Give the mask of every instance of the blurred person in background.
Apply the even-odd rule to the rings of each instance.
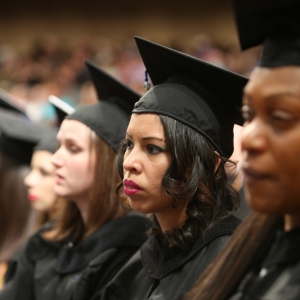
[[[100,101],[94,104],[78,107],[75,112],[64,119],[57,135],[58,148],[52,157],[52,162],[56,169],[56,182],[54,189],[56,195],[67,200],[61,215],[52,228],[44,228],[30,239],[20,256],[15,272],[0,294],[0,299],[33,299],[37,300],[58,299],[90,299],[96,292],[100,293],[105,285],[137,250],[147,238],[145,232],[150,222],[143,215],[130,213],[124,210],[115,192],[116,185],[120,180],[115,166],[116,154],[120,141],[125,135],[129,114],[135,102],[139,99],[139,95],[115,80],[91,63],[87,63],[89,69],[99,97]]]
[[[300,129],[300,4],[297,0],[273,2],[263,0],[257,1],[235,0],[236,16],[242,50],[263,43],[263,52],[259,63],[252,73],[249,82],[244,90],[243,111],[245,122],[241,141],[244,160],[243,167],[245,174],[246,195],[250,206],[254,211],[238,229],[220,256],[216,258],[199,279],[189,296],[184,299],[193,300],[199,299],[208,300],[248,300],[252,299],[293,300],[300,299],[300,254],[299,250],[300,240],[300,162],[299,158],[300,146],[299,141]]]
[[[135,38],[146,68],[154,85],[134,106],[124,142],[119,154],[118,161],[119,173],[123,180],[119,187],[119,192],[123,197],[124,205],[129,205],[133,210],[152,215],[154,222],[149,238],[141,248],[119,272],[106,287],[101,298],[104,300],[181,299],[194,283],[196,279],[222,247],[241,221],[230,213],[239,207],[238,195],[228,182],[225,167],[233,162],[228,160],[233,151],[233,128],[235,119],[240,124],[241,119],[240,112],[242,90],[247,82],[246,78],[217,67],[185,54],[140,38]],[[150,85],[146,80],[145,85]]]
[[[31,172],[26,177],[24,181],[25,184],[28,189],[28,199],[30,202],[32,207],[38,214],[36,228],[38,229],[45,223],[56,219],[64,200],[58,198],[54,191],[56,173],[55,175],[55,168],[51,161],[52,156],[56,151],[58,147],[58,143],[56,137],[57,132],[53,130],[53,133],[45,137],[35,146],[31,161]],[[60,99],[55,97],[54,102],[52,104],[57,112],[58,125],[60,126],[66,116],[74,111],[74,109]],[[53,95],[50,99],[53,100]]]
[[[26,188],[23,182],[25,177],[29,172],[29,167],[33,149],[37,142],[42,139],[43,135],[51,133],[51,129],[31,123],[22,112],[22,111],[15,107],[14,112],[12,112],[13,105],[9,104],[10,108],[1,109],[0,114],[0,191],[0,226],[1,230],[0,239],[0,263],[4,263],[10,259],[27,238],[34,230],[34,215],[32,215],[29,203],[26,194]],[[3,108],[3,100],[1,100],[1,105]]]

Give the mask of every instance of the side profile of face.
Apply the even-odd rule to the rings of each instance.
[[[133,114],[130,121],[127,131],[126,138],[127,149],[124,155],[123,168],[124,176],[123,180],[125,193],[129,198],[129,203],[132,209],[144,213],[155,213],[158,219],[170,220],[166,223],[172,223],[177,218],[181,211],[172,207],[172,198],[164,192],[161,187],[163,177],[171,162],[171,157],[168,152],[165,140],[165,136],[162,124],[158,115],[145,113],[146,114]]]
[[[91,140],[93,133],[89,127],[79,121],[73,120],[64,120],[57,135],[59,147],[55,154],[52,157],[52,162],[56,169],[56,179],[54,188],[54,192],[59,196],[73,201],[86,200],[88,196],[94,180],[94,167],[96,160],[96,152],[95,147],[91,142]]]
[[[43,150],[34,152],[31,162],[31,171],[24,180],[24,182],[28,189],[28,198],[33,208],[38,211],[42,212],[46,212],[51,208],[55,201],[57,197],[54,192],[55,178],[55,169],[51,161],[52,153]]]
[[[250,80],[245,89],[243,112],[246,121],[242,136],[242,147],[244,163],[246,190],[250,205],[257,211],[270,214],[285,215],[300,215],[300,83],[300,67],[292,67],[264,68],[256,68],[252,74]]]

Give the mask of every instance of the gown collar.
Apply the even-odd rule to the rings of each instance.
[[[151,226],[151,222],[143,216],[135,214],[130,214],[126,216],[112,221],[99,228],[77,245],[73,246],[72,241],[66,241],[58,255],[58,258],[56,266],[56,271],[61,274],[65,274],[79,271],[88,266],[88,264],[100,254],[111,248],[120,247],[140,247],[147,239],[146,231]]]
[[[165,249],[161,248],[157,239],[153,235],[145,242],[141,248],[141,257],[144,268],[148,271],[149,276],[155,279],[161,279],[169,274],[179,267],[185,264],[189,261],[199,252],[211,242],[215,239],[222,236],[231,235],[234,231],[241,221],[233,215],[227,217],[220,220],[211,228],[206,231],[204,235],[195,242],[191,249],[185,251],[176,246]]]

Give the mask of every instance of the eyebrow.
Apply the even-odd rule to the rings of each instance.
[[[275,98],[278,98],[288,96],[294,98],[298,98],[296,99],[300,100],[300,96],[290,92],[282,92],[284,93],[279,93],[266,97],[265,101],[267,102],[271,101]]]
[[[165,140],[161,138],[152,136],[148,136],[150,137],[143,137],[142,140],[152,140],[153,139],[158,140],[162,142],[165,142]],[[131,136],[127,131],[126,135],[130,137],[131,138],[132,138],[132,134]]]
[[[77,138],[75,137],[70,136],[72,137],[61,138],[57,135],[56,139],[58,143],[62,141],[63,140],[67,141],[68,142],[75,142],[77,143],[81,141]]]
[[[295,98],[300,99],[300,96],[296,94],[289,92],[281,92],[283,93],[279,93],[268,96],[264,99],[267,102],[271,101],[275,98],[278,98],[288,96]],[[252,98],[244,91],[243,92],[243,99],[247,98],[247,100]]]

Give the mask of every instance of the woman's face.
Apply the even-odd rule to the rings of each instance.
[[[92,133],[91,129],[79,121],[73,120],[64,120],[57,135],[57,138],[60,146],[52,158],[52,162],[56,168],[56,180],[54,190],[58,196],[71,200],[86,200],[93,183],[94,177],[94,166],[96,162],[96,152],[95,147],[91,142],[91,137]]]
[[[128,127],[126,137],[127,149],[124,155],[123,167],[124,175],[124,192],[129,196],[129,203],[132,209],[144,213],[164,213],[171,209],[171,198],[161,189],[162,179],[171,162],[171,158],[166,148],[166,146],[164,130],[158,115],[144,113],[146,114],[133,114]]]
[[[247,196],[251,206],[256,210],[264,213],[273,214],[300,214],[300,67],[279,67],[274,69],[262,68],[256,68],[252,74],[250,80],[245,89],[244,103],[243,110],[246,121],[242,136],[242,148],[244,160],[245,179]]]
[[[31,164],[32,171],[25,177],[24,182],[28,189],[28,198],[33,208],[41,212],[45,212],[49,210],[52,206],[56,200],[56,196],[54,192],[55,178],[55,169],[51,161],[52,153],[45,151],[35,151],[32,157]]]

